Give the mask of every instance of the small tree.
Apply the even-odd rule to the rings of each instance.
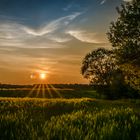
[[[81,70],[82,75],[86,78],[89,79],[90,83],[96,85],[111,85],[113,81],[113,76],[112,78],[113,73],[117,70],[117,67],[115,63],[115,59],[113,58],[112,51],[104,49],[105,48],[100,48],[96,50],[95,50],[88,54],[87,54],[83,60]]]
[[[115,56],[120,68],[123,72],[124,73],[127,84],[128,84],[132,87],[138,90],[140,90],[140,46],[140,0],[134,0],[130,3],[126,3],[125,5],[122,5],[121,11],[118,7],[117,9],[119,16],[116,22],[112,22],[110,27],[110,31],[106,34],[108,34],[108,37],[114,48]]]

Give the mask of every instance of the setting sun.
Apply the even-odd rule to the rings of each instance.
[[[44,80],[45,78],[46,80],[46,74],[44,73],[40,73],[40,77],[39,75],[40,79]]]

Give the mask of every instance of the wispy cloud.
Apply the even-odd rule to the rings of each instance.
[[[125,2],[132,2],[132,0],[122,0]]]
[[[67,37],[66,33],[65,35],[64,33],[63,36],[61,36],[55,35],[57,36],[53,35],[51,35],[50,34],[49,39],[55,42],[61,43],[70,41],[72,38],[71,37]]]
[[[29,34],[36,36],[42,36],[46,34],[54,32],[56,30],[61,29],[59,28],[64,28],[66,26],[78,16],[82,13],[77,12],[79,13],[75,13],[71,15],[59,18],[59,19],[52,21],[50,23],[40,27],[38,29],[34,29],[27,27],[22,28]]]
[[[67,11],[72,8],[73,4],[74,3],[71,3],[69,4],[65,7],[62,9],[65,11]]]
[[[101,40],[101,39],[97,37],[97,33],[91,33],[81,30],[70,30],[66,32],[68,34],[81,41],[81,42],[92,43],[105,43],[105,42]]]
[[[11,22],[8,22],[4,23],[0,23],[0,46],[22,46],[24,41],[27,39],[29,39],[31,36],[27,34],[26,33],[23,29],[24,26],[20,24]]]
[[[102,0],[100,4],[102,5],[103,4],[107,1],[106,0]]]
[[[102,5],[105,4],[108,0],[103,0],[99,3]],[[128,2],[132,2],[132,0],[123,0],[121,1]]]
[[[81,8],[80,4],[77,4],[75,0],[71,0],[70,3],[67,4],[62,10],[67,12],[68,11],[75,9],[76,10],[81,10]]]
[[[0,23],[0,46],[7,46],[25,48],[31,47],[34,48],[46,48],[51,47],[53,48],[63,47],[63,45],[57,43],[66,42],[72,39],[71,38],[71,37],[65,34],[64,31],[73,20],[81,14],[81,13],[78,12],[64,17],[59,18],[50,22],[51,23],[46,23],[45,25],[35,29],[30,27],[25,26],[25,25],[13,22],[9,22],[9,21],[4,23]]]

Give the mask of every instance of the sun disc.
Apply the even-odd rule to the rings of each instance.
[[[46,74],[44,73],[40,73],[40,79],[44,80],[45,78],[46,80]]]

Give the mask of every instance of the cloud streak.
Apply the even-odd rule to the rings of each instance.
[[[132,2],[132,0],[122,0],[125,2]]]
[[[42,36],[46,34],[51,33],[57,30],[65,27],[77,17],[82,13],[75,13],[73,14],[68,16],[62,17],[49,23],[50,24],[47,24],[37,29],[34,29],[27,27],[22,28],[26,31],[26,33],[36,36]]]
[[[64,32],[64,31],[73,20],[78,17],[82,13],[78,12],[64,17],[59,18],[50,22],[51,23],[47,23],[43,26],[41,26],[35,29],[24,25],[23,24],[15,23],[12,22],[0,23],[0,46],[7,46],[24,48],[28,47],[37,48],[46,48],[50,47],[54,48],[63,47],[60,43],[66,42],[71,40],[71,36],[66,35]]]
[[[106,0],[102,0],[100,4],[102,5],[103,4],[107,1]]]
[[[105,4],[108,0],[103,0],[99,3],[102,5]],[[121,1],[128,2],[132,2],[132,0],[123,0]]]
[[[82,42],[91,43],[96,43],[94,44],[98,43],[96,44],[101,43],[106,43],[97,37],[97,33],[91,33],[81,30],[70,30],[66,32],[68,34],[80,41]]]

